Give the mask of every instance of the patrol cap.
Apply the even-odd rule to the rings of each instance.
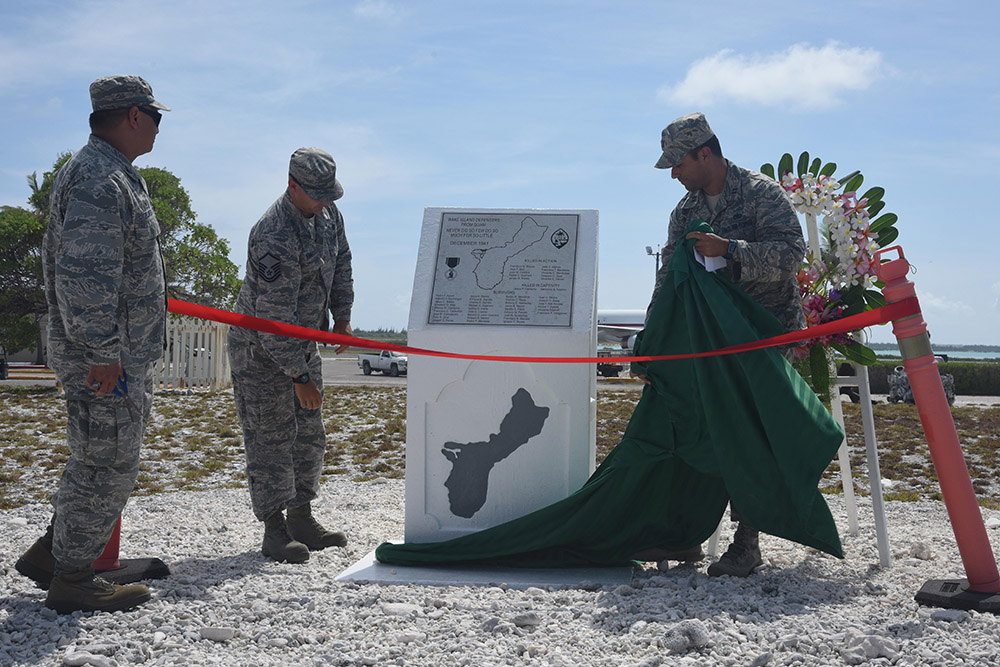
[[[142,77],[135,75],[117,75],[98,78],[90,86],[90,95],[94,112],[129,108],[133,106],[149,107],[170,112],[170,108],[156,101],[152,93],[152,88]]]
[[[663,129],[661,137],[661,148],[663,152],[655,167],[659,169],[668,169],[678,164],[688,152],[702,145],[715,136],[706,119],[702,113],[692,113],[676,119]]]
[[[320,202],[335,201],[343,196],[343,189],[336,177],[336,163],[330,154],[316,147],[299,148],[292,154],[289,165],[289,174],[302,188],[311,199]]]

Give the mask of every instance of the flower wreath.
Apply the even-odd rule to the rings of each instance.
[[[770,164],[763,164],[761,172],[778,181],[787,193],[796,212],[805,216],[810,248],[803,267],[797,276],[807,326],[813,326],[865,311],[886,304],[880,289],[885,285],[876,278],[875,252],[897,238],[899,232],[894,226],[898,219],[894,213],[885,213],[873,220],[884,208],[884,188],[872,186],[859,197],[858,192],[864,180],[863,175],[855,170],[840,180],[834,175],[838,165],[811,158],[807,152],[803,152],[795,165],[790,154],[783,154],[777,170]],[[858,340],[857,332],[813,339],[795,349],[796,360],[809,359],[809,372],[814,389],[825,396],[829,393],[828,348],[834,349],[852,361],[867,365],[875,362],[876,354]]]

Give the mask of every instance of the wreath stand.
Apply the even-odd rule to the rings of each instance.
[[[835,385],[838,389],[843,386],[853,386],[859,389],[862,421],[866,447],[869,478],[880,563],[881,567],[891,567],[891,558],[876,438],[869,380],[867,367],[853,362],[854,376],[837,375]],[[845,436],[838,453],[844,497],[848,518],[848,534],[856,535],[859,529],[857,509],[845,429]],[[816,214],[805,213],[809,246],[813,257],[821,257]],[[831,412],[843,430],[845,425],[840,393],[831,391]]]

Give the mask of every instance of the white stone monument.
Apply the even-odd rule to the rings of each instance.
[[[505,522],[564,498],[584,483],[594,469],[596,425],[596,373],[593,365],[467,360],[411,355],[408,368],[405,541],[414,542],[442,541]],[[415,347],[472,354],[511,356],[596,357],[597,210],[426,208],[424,217],[409,317],[408,344]]]

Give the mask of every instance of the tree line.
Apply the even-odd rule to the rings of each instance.
[[[226,239],[220,238],[211,225],[198,222],[187,192],[174,174],[161,168],[146,167],[137,169],[147,183],[151,200],[161,231],[160,241],[166,270],[167,292],[171,297],[223,309],[232,309],[241,285],[238,269],[229,259],[230,245]],[[37,171],[27,176],[30,192],[26,206],[0,206],[0,344],[9,352],[25,349],[35,349],[37,363],[43,363],[41,322],[46,313],[41,247],[47,224],[52,186],[58,169],[72,156],[67,152],[58,156],[51,169],[38,178]]]

